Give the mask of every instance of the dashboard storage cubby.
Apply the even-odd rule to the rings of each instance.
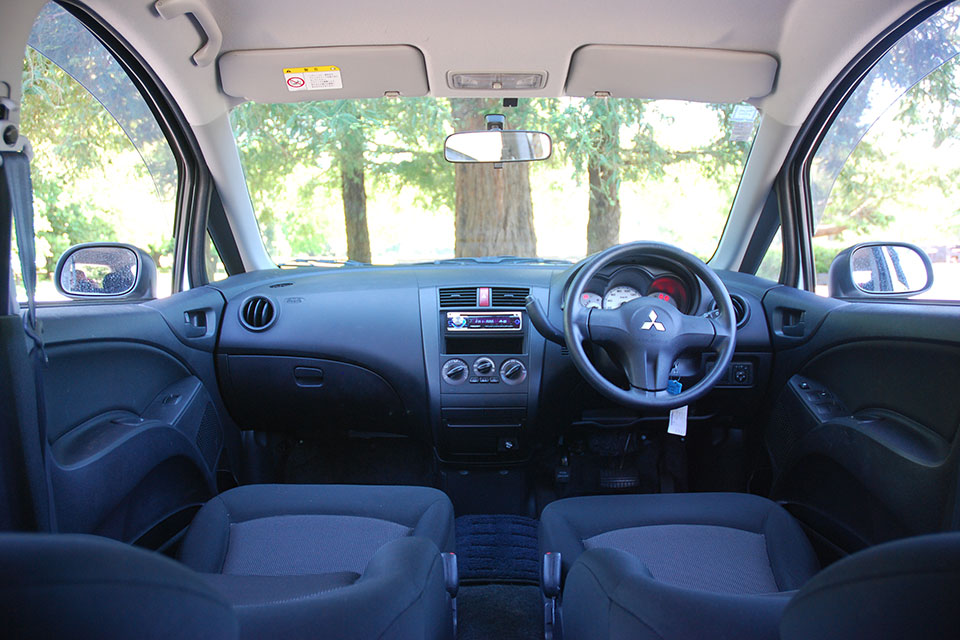
[[[240,428],[267,431],[289,431],[301,429],[351,430],[405,433],[407,420],[403,402],[390,384],[375,372],[359,366],[325,359],[259,355],[230,355],[221,359],[221,383],[223,396]]]

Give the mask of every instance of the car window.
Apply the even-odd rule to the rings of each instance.
[[[762,261],[757,270],[756,275],[771,280],[777,281],[780,277],[783,250],[782,243],[781,230],[778,229],[774,237],[771,241]]]
[[[81,22],[53,2],[44,7],[33,27],[23,63],[23,97],[21,111],[21,131],[30,141],[34,154],[31,169],[34,197],[38,287],[37,301],[63,301],[52,282],[58,258],[73,244],[98,241],[123,242],[137,246],[153,256],[158,268],[157,296],[169,295],[172,287],[173,237],[178,172],[174,156],[149,107],[117,61]],[[20,300],[25,300],[17,257],[13,258]]]
[[[829,265],[839,251],[858,242],[877,240],[912,242],[928,253],[934,265],[934,286],[920,297],[928,299],[960,300],[960,207],[956,204],[960,180],[960,54],[960,6],[953,4],[938,12],[906,35],[880,59],[849,97],[817,149],[810,167],[810,195],[814,225],[813,243],[817,277],[817,292],[826,296]]]
[[[526,258],[576,260],[622,241],[655,240],[677,244],[706,260],[713,254],[727,219],[757,128],[758,111],[747,104],[711,104],[614,98],[522,98],[516,107],[504,108],[497,99],[385,98],[272,104],[244,103],[230,115],[265,246],[277,262],[294,264],[309,260],[351,260],[384,264],[508,255]],[[451,132],[485,129],[484,114],[503,113],[507,129],[538,129],[553,137],[553,154],[546,162],[506,164],[502,167],[455,165],[444,160],[443,141]]]
[[[219,253],[209,232],[206,237],[205,254],[205,258],[204,263],[208,282],[218,281],[228,277],[225,266],[222,261]]]

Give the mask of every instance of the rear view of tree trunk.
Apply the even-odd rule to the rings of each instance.
[[[341,187],[347,242],[347,254],[349,259],[364,262],[371,262],[371,252],[366,210],[365,174],[363,157],[365,139],[362,131],[357,128],[344,134],[341,140],[339,159],[339,166],[341,178]]]
[[[590,156],[587,166],[590,193],[587,238],[587,253],[592,254],[619,243],[621,210],[619,196],[619,190],[621,177],[619,169],[620,157],[620,142],[619,138],[620,118],[615,108],[604,101],[597,101],[593,108],[594,131],[597,153]]]
[[[456,235],[455,256],[462,257],[497,255],[515,255],[532,257],[536,255],[536,237],[534,229],[528,165],[524,163],[508,163],[498,170],[490,164],[457,164],[456,169],[456,210],[455,219]],[[481,99],[451,99],[451,107],[455,125],[461,131],[486,129],[482,113],[495,112],[497,100]]]

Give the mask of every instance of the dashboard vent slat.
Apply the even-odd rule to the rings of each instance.
[[[244,302],[241,308],[240,315],[240,319],[245,328],[254,331],[263,331],[273,324],[276,318],[276,311],[273,301],[264,296],[253,296]]]
[[[526,302],[526,298],[529,294],[529,288],[517,287],[493,287],[491,294],[492,307],[523,307]]]
[[[459,288],[441,288],[439,292],[440,308],[461,307],[475,307],[477,304],[477,287],[461,287]]]

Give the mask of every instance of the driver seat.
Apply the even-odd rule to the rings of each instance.
[[[816,555],[798,523],[781,506],[760,496],[732,493],[591,496],[559,500],[548,505],[541,514],[540,535],[541,552],[561,552],[561,574],[564,578],[562,622],[564,638],[626,638],[666,640],[677,638],[779,638],[779,624],[791,596],[820,569]]]

